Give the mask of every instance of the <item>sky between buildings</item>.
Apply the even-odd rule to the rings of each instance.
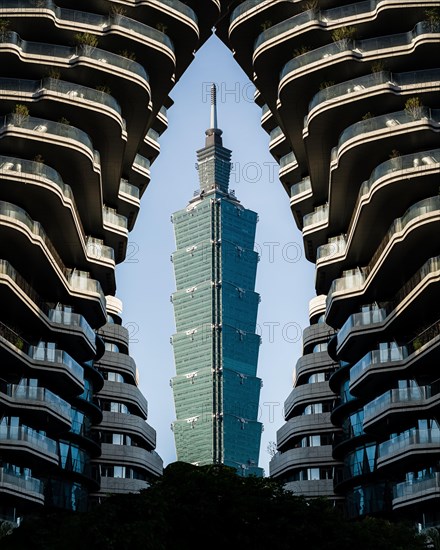
[[[117,295],[124,303],[123,322],[130,332],[130,352],[137,364],[140,376],[140,387],[149,402],[149,423],[157,430],[157,450],[166,465],[176,460],[174,441],[170,425],[175,418],[173,396],[169,381],[175,375],[173,352],[169,337],[175,332],[173,310],[170,296],[175,289],[173,269],[170,258],[175,246],[171,214],[185,207],[199,185],[195,167],[196,151],[204,146],[205,130],[209,127],[210,83],[217,83],[218,125],[223,131],[223,145],[232,150],[233,169],[229,185],[243,205],[259,214],[256,237],[256,249],[262,257],[258,265],[256,290],[261,296],[258,318],[258,331],[262,338],[257,375],[263,380],[259,419],[264,425],[259,464],[268,475],[270,458],[267,448],[269,442],[276,440],[276,432],[283,424],[283,403],[292,389],[292,370],[301,353],[302,332],[308,325],[308,302],[314,295],[314,267],[304,257],[301,233],[296,227],[289,206],[289,199],[278,179],[278,166],[268,150],[269,136],[260,126],[261,110],[253,101],[254,87],[234,60],[230,52],[217,37],[213,36],[198,52],[193,63],[172,91],[171,96],[175,103],[168,111],[169,127],[160,139],[162,151],[151,168],[151,181],[143,196],[141,210],[134,230],[130,235],[126,262],[117,268]]]

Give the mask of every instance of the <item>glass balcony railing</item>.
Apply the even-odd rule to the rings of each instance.
[[[51,309],[48,313],[49,320],[53,323],[65,326],[69,326],[78,327],[82,329],[91,343],[94,345],[96,338],[96,334],[82,315],[73,312],[60,309]]]
[[[440,473],[436,472],[426,476],[396,484],[393,490],[393,495],[394,499],[403,498],[411,498],[415,496],[424,494],[440,488]]]
[[[64,183],[59,173],[52,168],[42,163],[14,157],[0,155],[0,175],[9,176],[7,175],[23,174],[48,180],[56,185],[62,192],[65,197],[73,201],[74,200],[73,193],[70,186]]]
[[[375,308],[370,310],[360,312],[351,315],[343,325],[337,334],[337,347],[341,344],[352,330],[362,327],[366,327],[370,325],[383,322],[387,316],[387,310],[384,308]]]
[[[406,346],[387,347],[386,349],[376,350],[369,352],[350,369],[350,382],[353,384],[362,376],[364,372],[371,368],[372,369],[378,366],[380,366],[394,362],[400,362],[407,358],[409,354],[408,349]]]
[[[432,213],[437,213],[440,209],[440,196],[435,196],[420,201],[409,208],[402,217],[395,220],[387,232],[385,236],[377,248],[368,266],[354,270],[345,271],[342,277],[333,281],[327,298],[331,302],[333,293],[346,290],[360,290],[378,262],[387,246],[394,236],[404,230],[409,223],[418,217]]]
[[[65,124],[51,121],[44,119],[23,115],[16,114],[12,113],[4,117],[2,123],[3,128],[15,127],[33,131],[43,134],[60,136],[64,139],[70,139],[78,142],[85,146],[96,156],[91,139],[85,132],[75,127]]]
[[[419,35],[429,33],[438,33],[440,30],[440,24],[427,21],[421,21],[409,32],[362,40],[358,40],[344,39],[318,48],[293,58],[284,66],[280,74],[280,80],[297,69],[315,62],[330,58],[338,54],[351,52],[360,57],[365,53],[380,50],[392,48],[397,48],[410,45]]]
[[[15,441],[22,441],[30,443],[34,449],[42,451],[50,454],[57,455],[57,443],[48,437],[32,429],[25,426],[14,427],[7,425],[0,425],[0,441],[10,440]]]
[[[319,91],[312,99],[308,107],[309,112],[315,107],[321,103],[352,93],[364,90],[378,85],[389,84],[396,88],[402,88],[406,86],[417,85],[424,86],[422,85],[440,81],[440,69],[429,69],[427,70],[406,72],[402,73],[392,73],[388,71],[383,71],[374,73],[353,79],[331,86]]]
[[[105,300],[99,281],[93,280],[87,272],[81,272],[67,268],[56,250],[54,246],[39,222],[34,221],[22,208],[4,201],[0,201],[0,216],[4,216],[8,218],[16,220],[24,225],[31,231],[33,235],[40,237],[49,251],[62,273],[72,287],[78,289],[82,288],[86,290],[90,290],[101,295],[103,300]],[[87,280],[86,285],[81,281]]]
[[[128,225],[128,221],[126,217],[119,214],[117,212],[115,209],[105,206],[103,208],[103,218],[104,222],[127,230]]]
[[[369,179],[362,184],[358,196],[353,212],[356,213],[360,203],[365,196],[368,195],[378,180],[391,173],[417,168],[424,166],[432,166],[436,164],[440,164],[440,149],[435,149],[424,151],[417,153],[401,156],[387,160],[374,169]],[[346,234],[350,235],[356,217],[353,216]]]
[[[46,388],[25,385],[8,384],[6,394],[10,397],[22,401],[22,400],[39,401],[43,403],[47,403],[50,407],[58,411],[61,415],[70,419],[70,411],[71,407],[70,404]]]
[[[245,0],[242,4],[238,6],[233,10],[230,20],[230,25],[236,19],[251,9],[259,5],[260,4],[266,4],[271,3],[266,0]]]
[[[413,123],[420,120],[431,121],[437,126],[440,121],[440,109],[431,109],[424,107],[419,107],[412,112],[406,111],[400,111],[357,122],[344,130],[340,136],[338,141],[338,145],[332,149],[331,156],[332,161],[337,158],[338,152],[344,143],[351,139],[362,135],[380,130],[402,125]]]
[[[313,192],[312,191],[311,181],[309,177],[306,177],[298,183],[291,186],[290,190],[290,194],[291,198],[297,197],[299,195],[303,193],[309,192]]]
[[[69,271],[67,278],[68,282],[73,289],[77,291],[85,291],[94,293],[99,295],[101,303],[105,304],[105,297],[100,284],[99,281],[90,278],[90,273],[73,269]]]
[[[26,174],[33,177],[42,178],[49,181],[57,186],[62,192],[65,197],[72,201],[80,228],[80,232],[86,245],[87,253],[89,256],[101,258],[114,259],[114,251],[111,247],[104,245],[102,240],[99,240],[92,237],[86,237],[81,221],[81,218],[76,205],[71,187],[63,182],[61,177],[57,171],[50,167],[42,163],[18,158],[2,156],[0,154],[0,177],[3,175],[7,177],[11,175],[20,174]],[[99,242],[99,255],[95,254],[98,248],[98,240]]]
[[[425,429],[421,430],[415,429],[404,433],[388,441],[381,443],[378,448],[378,454],[379,458],[383,458],[389,455],[403,451],[405,451],[409,446],[416,445],[420,445],[422,446],[431,444],[440,445],[440,430],[436,428],[434,429]]]
[[[303,218],[303,230],[310,226],[320,223],[328,222],[329,211],[329,207],[328,202],[327,204],[316,207],[312,213],[306,214]]]
[[[130,184],[127,180],[123,179],[121,179],[120,183],[119,192],[123,194],[129,195],[139,200],[140,194],[139,188],[135,186]]]
[[[10,31],[0,34],[0,49],[2,44],[14,44],[23,51],[33,56],[38,56],[41,62],[50,63],[53,58],[60,59],[71,65],[75,59],[83,56],[98,61],[101,66],[106,65],[110,67],[116,67],[130,72],[139,77],[146,82],[148,82],[148,75],[144,67],[138,63],[120,55],[97,48],[85,45],[76,47],[65,46],[27,41],[23,40],[16,32]]]
[[[282,157],[281,156],[280,163],[280,172],[281,172],[287,167],[290,165],[296,164],[297,162],[296,158],[293,152],[290,152]]]
[[[364,408],[364,422],[368,421],[394,404],[409,403],[414,403],[420,405],[425,401],[434,395],[431,386],[422,386],[420,387],[412,387],[393,389],[386,392],[367,404]]]
[[[146,158],[138,154],[137,154],[134,159],[133,166],[135,166],[139,167],[143,170],[145,171],[149,171],[150,169],[150,161]]]
[[[87,254],[90,258],[99,259],[105,258],[114,261],[115,258],[114,249],[104,244],[104,240],[88,236],[86,243]]]
[[[270,133],[270,143],[280,138],[286,139],[281,128],[279,127],[275,127]]]
[[[5,467],[0,467],[0,485],[10,485],[14,486],[26,493],[37,493],[43,496],[44,492],[44,485],[41,481],[26,474],[16,472],[12,469]]]
[[[82,381],[84,376],[84,368],[72,358],[69,354],[62,350],[54,348],[42,346],[30,346],[28,354],[33,360],[62,364],[78,379]]]
[[[318,247],[317,252],[317,259],[330,258],[345,253],[347,245],[345,234],[340,236],[334,237],[329,239],[328,243],[325,244]]]

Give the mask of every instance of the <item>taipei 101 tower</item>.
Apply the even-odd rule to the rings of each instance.
[[[258,463],[262,426],[258,419],[261,380],[256,376],[260,338],[255,332],[258,306],[261,297],[254,291],[258,256],[254,249],[257,214],[243,207],[229,188],[229,179],[231,168],[231,151],[222,145],[222,132],[217,126],[216,86],[211,86],[211,112],[210,127],[206,132],[205,147],[196,152],[200,189],[195,192],[187,207],[173,214],[176,248],[172,256],[177,290],[172,295],[177,332],[172,337],[176,371],[176,376],[172,379],[176,416],[173,427],[178,460],[198,465],[223,464],[236,468],[239,475],[263,475]]]

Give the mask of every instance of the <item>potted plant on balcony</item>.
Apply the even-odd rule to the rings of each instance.
[[[332,40],[337,44],[340,51],[346,50],[351,42],[354,38],[357,31],[356,27],[350,26],[351,27],[344,26],[334,29],[332,32]]]
[[[425,15],[427,22],[428,20],[429,28],[430,32],[438,32],[440,29],[440,12],[439,8],[433,7],[435,8],[430,8],[425,11]]]
[[[24,123],[29,117],[29,109],[26,105],[20,104],[16,104],[14,109],[13,116],[13,124],[17,125],[18,126],[22,126]]]
[[[90,56],[98,45],[99,42],[97,37],[93,34],[85,32],[83,33],[77,33],[75,36],[75,43],[77,47],[80,52],[86,54],[84,55]]]
[[[4,40],[6,37],[9,31],[10,21],[6,19],[0,19],[0,39]]]
[[[405,103],[404,111],[407,115],[415,120],[420,119],[423,113],[423,106],[419,97],[410,97]]]

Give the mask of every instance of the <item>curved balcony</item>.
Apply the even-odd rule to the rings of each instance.
[[[148,481],[137,479],[125,478],[105,477],[101,477],[100,484],[100,491],[101,492],[97,493],[98,498],[100,496],[112,494],[118,494],[137,493],[144,489],[148,488],[149,484]],[[95,497],[95,494],[91,495]]]
[[[102,240],[86,235],[71,187],[64,183],[58,172],[44,163],[0,155],[0,178],[2,182],[3,196],[11,201],[18,201],[26,207],[26,212],[38,217],[44,216],[48,209],[59,214],[45,219],[45,226],[55,247],[61,250],[67,261],[74,263],[81,269],[90,269],[91,274],[104,282],[107,292],[115,289],[114,272],[115,261],[113,248],[104,244]],[[63,234],[59,232],[59,215],[63,215]],[[70,209],[69,215],[64,215],[64,208]],[[26,194],[23,193],[23,185],[26,185]],[[70,244],[75,246],[66,246],[66,242]]]
[[[2,289],[2,298],[4,306],[16,313],[16,318],[25,322],[29,330],[35,328],[41,337],[50,340],[52,339],[52,332],[57,332],[57,341],[67,345],[67,350],[72,349],[80,360],[89,359],[96,351],[96,335],[83,315],[65,310],[52,308],[37,294],[32,286],[5,260],[0,260],[0,281]],[[14,294],[11,297],[11,290]]]
[[[429,371],[429,363],[438,352],[440,337],[440,327],[438,321],[419,334],[405,346],[390,346],[382,349],[370,351],[359,360],[352,368],[350,372],[350,389],[356,394],[361,393],[365,395],[371,390],[377,391],[392,379],[408,376],[416,369],[421,370],[424,365],[428,365]]]
[[[334,334],[334,329],[325,323],[319,323],[308,326],[304,329],[303,334],[303,353],[306,354],[312,353],[312,350],[315,344],[325,342]]]
[[[150,180],[150,170],[151,164],[150,160],[146,158],[139,154],[137,154],[135,158],[132,166],[130,170],[130,181],[140,189],[140,193],[143,193]]]
[[[364,302],[368,301],[368,291],[373,279],[375,280],[375,294],[379,293],[378,280],[380,272],[380,284],[391,286],[395,263],[401,259],[403,240],[405,245],[405,255],[412,253],[413,265],[417,265],[422,258],[429,254],[429,248],[424,248],[422,257],[419,247],[412,250],[411,245],[418,246],[412,242],[422,239],[426,233],[430,233],[440,218],[440,196],[425,199],[411,206],[402,217],[395,220],[377,248],[369,263],[366,267],[345,271],[341,278],[333,280],[327,298],[327,320],[330,322],[335,301],[359,301],[360,293]],[[408,272],[412,272],[411,266],[408,266]]]
[[[118,205],[118,210],[120,214],[127,218],[127,227],[130,232],[134,227],[140,207],[140,192],[139,188],[131,184],[125,179],[121,179],[119,188],[118,197],[119,200]]]
[[[322,466],[334,466],[334,461],[332,455],[332,445],[326,445],[324,446],[299,448],[291,449],[283,453],[277,453],[270,462],[270,473],[271,477],[284,475],[289,471],[301,468],[310,468]]]
[[[37,369],[38,376],[43,381],[47,378],[49,383],[57,381],[65,390],[66,382],[71,385],[69,391],[83,391],[84,387],[84,370],[69,354],[62,350],[43,346],[32,346],[18,334],[7,326],[0,322],[0,339],[2,355],[6,350],[8,353],[8,362],[11,364],[18,359],[20,366],[20,370],[16,369],[18,372],[26,366],[31,369]]]
[[[5,49],[6,45],[13,46],[12,50],[18,52],[21,59],[28,62],[51,63],[56,60],[60,63],[64,63],[69,66],[85,63],[94,65],[96,69],[114,74],[120,74],[136,82],[145,88],[149,94],[150,89],[147,72],[142,65],[123,56],[97,48],[85,45],[76,47],[48,44],[23,40],[16,32],[10,31],[0,34],[0,50]]]
[[[393,389],[389,390],[364,406],[364,429],[366,430],[374,428],[376,432],[380,424],[386,423],[386,429],[388,432],[397,424],[401,423],[403,415],[409,416],[419,414],[422,410],[428,413],[429,409],[438,407],[440,400],[438,390],[430,385],[425,386],[421,386]]]
[[[95,365],[102,370],[109,370],[113,372],[121,373],[125,378],[129,377],[134,384],[138,378],[138,371],[134,360],[131,356],[118,352],[106,351],[104,354]]]
[[[46,287],[49,283],[49,279],[54,284],[59,286],[60,281],[71,295],[78,294],[81,298],[98,299],[101,304],[105,304],[105,298],[99,281],[89,278],[89,273],[67,268],[40,223],[32,220],[24,210],[10,203],[0,201],[0,218],[2,222],[0,226],[5,233],[13,231],[17,243],[19,236],[23,236],[30,245],[25,245],[22,249],[28,249],[28,257],[24,259],[29,262],[29,258],[35,258],[39,253],[36,248],[43,254],[46,260],[37,262],[42,268],[45,264],[51,266],[45,273]],[[15,261],[25,269],[30,267],[26,263],[14,256]],[[43,271],[39,277],[43,277]]]
[[[396,211],[409,206],[416,200],[421,198],[430,192],[435,193],[438,188],[438,178],[440,171],[440,149],[434,149],[390,159],[381,164],[374,169],[369,179],[362,184],[353,211],[347,233],[338,237],[333,237],[329,239],[327,244],[320,246],[317,251],[317,291],[328,292],[328,282],[335,278],[341,269],[341,262],[348,263],[351,257],[356,256],[357,261],[367,260],[372,255],[389,225],[394,219]],[[329,227],[333,224],[339,213],[330,208],[329,219]],[[375,214],[377,208],[384,210],[379,220]],[[363,237],[367,229],[370,235],[367,243]],[[400,200],[396,200],[396,195],[401,190]],[[386,204],[390,206],[385,209],[381,208]],[[413,184],[409,188],[408,183]]]
[[[139,415],[146,419],[148,416],[148,405],[147,401],[137,386],[119,382],[105,381],[102,389],[98,394],[99,399],[105,399],[111,401],[121,402],[127,405],[132,410],[136,410]]]
[[[286,400],[284,406],[284,413],[286,420],[292,417],[296,408],[303,407],[308,404],[321,401],[327,401],[333,399],[334,395],[329,388],[328,382],[318,382],[311,384],[307,384],[295,387]]]
[[[346,321],[336,335],[337,343],[337,354],[339,356],[342,349],[346,343],[347,339],[356,335],[356,333],[365,333],[369,331],[378,332],[383,328],[382,326],[388,314],[387,309],[377,307],[357,313],[352,314]]]
[[[128,329],[124,326],[114,323],[108,323],[99,328],[98,334],[103,338],[105,342],[113,343],[117,345],[122,353],[128,354],[128,349],[130,338],[130,333]]]
[[[298,495],[302,496],[307,499],[314,498],[327,498],[331,500],[340,500],[344,497],[335,495],[333,487],[334,484],[333,479],[320,479],[318,480],[308,480],[287,482],[283,485],[284,489]]]
[[[394,487],[392,504],[394,510],[400,509],[409,506],[416,506],[434,499],[438,500],[440,496],[440,473],[435,473],[428,476],[396,484]]]
[[[162,461],[157,453],[148,451],[141,447],[122,445],[117,445],[102,443],[102,454],[99,460],[99,464],[108,464],[108,463],[134,467],[146,470],[151,474],[158,476],[162,475]]]
[[[307,377],[317,372],[327,372],[329,373],[339,365],[331,359],[326,351],[316,352],[310,354],[306,354],[300,357],[295,366],[295,374],[293,382],[295,387],[298,383],[304,384]]]
[[[334,432],[336,428],[332,425],[330,418],[330,413],[320,413],[312,415],[302,415],[291,418],[277,431],[277,448],[283,453],[283,447],[286,446],[293,437],[298,438],[309,435],[315,434],[319,434],[327,432]]]
[[[289,146],[286,137],[281,128],[278,126],[270,132],[269,146],[269,150],[272,155],[276,160],[281,159],[282,156],[286,157],[286,162],[293,157],[290,156],[288,157],[290,147]]]
[[[53,440],[46,436],[41,434],[34,430],[25,426],[14,427],[7,425],[2,425],[0,428],[0,441],[2,445],[3,454],[9,453],[18,456],[24,453],[29,462],[33,462],[43,460],[57,466],[58,462],[57,443]]]
[[[156,445],[156,431],[144,420],[141,417],[133,415],[123,415],[119,413],[104,411],[103,414],[103,419],[99,426],[99,431],[109,431],[119,433],[126,433],[139,438],[144,441],[148,448],[154,449]]]
[[[46,388],[26,385],[8,384],[5,393],[0,393],[0,399],[6,407],[15,409],[25,416],[30,412],[33,417],[40,416],[46,421],[47,417],[54,419],[63,424],[69,428],[71,423],[70,414],[71,409],[70,404]]]
[[[291,195],[292,182],[297,181],[300,177],[300,175],[298,163],[293,152],[290,152],[285,155],[281,157],[280,161],[279,178],[286,188],[287,192],[290,187],[290,193]]]
[[[385,466],[389,466],[396,468],[397,463],[402,467],[406,466],[414,461],[416,462],[420,454],[429,455],[434,459],[440,455],[440,431],[437,429],[416,429],[406,432],[380,444],[378,448],[377,468],[381,468]]]
[[[38,504],[44,504],[44,485],[40,480],[24,474],[18,473],[12,469],[5,467],[0,467],[0,493],[6,496],[21,499]]]

